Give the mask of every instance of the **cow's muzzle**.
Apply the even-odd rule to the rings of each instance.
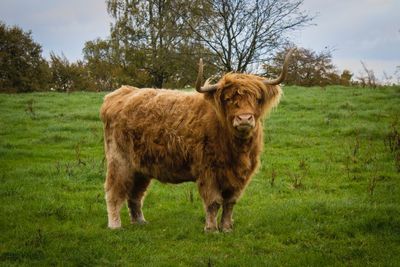
[[[247,114],[249,113],[245,114],[235,115],[233,122],[233,126],[237,131],[246,133],[247,132],[248,132],[255,127],[255,119],[253,114]]]

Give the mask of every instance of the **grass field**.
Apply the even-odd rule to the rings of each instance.
[[[104,93],[39,93],[16,95],[0,94],[0,190],[1,211],[0,224],[0,266],[58,265],[73,266],[107,265],[124,266],[318,266],[331,265],[364,266],[400,266],[400,174],[388,145],[388,134],[396,127],[400,129],[400,88],[364,89],[338,87],[310,88],[286,87],[282,102],[265,123],[265,143],[261,167],[235,209],[235,230],[228,234],[207,234],[203,232],[203,209],[195,184],[165,185],[153,180],[144,205],[144,212],[149,225],[129,225],[127,208],[122,210],[123,229],[111,231],[106,228],[106,209],[103,191],[105,169],[103,160],[102,127],[98,114]]]

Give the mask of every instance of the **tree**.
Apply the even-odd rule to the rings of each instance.
[[[353,72],[352,74],[351,71],[344,69],[340,77],[341,81],[341,85],[350,86],[351,84],[351,80],[353,76]]]
[[[368,68],[364,62],[362,61],[360,61],[364,72],[360,73],[361,74],[357,77],[360,81],[361,86],[363,87],[367,86],[369,87],[376,88],[377,86],[377,79],[373,70]]]
[[[52,88],[56,90],[61,92],[65,92],[89,90],[95,90],[95,87],[88,74],[87,69],[83,62],[79,61],[75,63],[70,63],[64,55],[58,56],[53,53],[50,54],[51,60],[50,59],[51,72],[52,76],[51,83]]]
[[[10,27],[6,26],[4,23],[0,22],[0,90],[3,91],[26,92],[42,90],[46,90],[49,77],[49,71],[47,62],[43,58],[41,54],[42,50],[41,46],[32,40],[31,32],[25,32],[20,28],[16,26]]]
[[[132,78],[124,74],[123,64],[121,64],[121,60],[116,57],[115,49],[112,44],[110,40],[105,40],[98,39],[86,42],[83,51],[84,56],[84,60],[89,71],[89,75],[94,82],[96,87],[99,90],[111,90],[117,88],[121,84],[132,84]],[[139,82],[138,86],[141,84]]]
[[[396,70],[395,70],[394,74],[395,78],[396,76],[397,84],[400,84],[400,65],[398,66],[396,66]]]
[[[286,43],[288,38],[287,34],[292,31],[299,29],[307,25],[313,18],[302,11],[301,6],[304,0],[285,0],[281,1],[261,0],[205,0],[198,4],[198,0],[189,1],[188,9],[192,10],[198,15],[198,19],[193,19],[189,16],[194,12],[186,14],[185,18],[195,35],[197,40],[205,44],[211,51],[217,55],[218,61],[214,62],[222,71],[236,71],[243,72],[249,69],[249,67],[264,61],[274,51]]]
[[[194,53],[194,50],[187,51],[188,46],[195,49],[200,45],[194,45],[190,37],[190,32],[188,26],[182,17],[182,11],[187,5],[187,1],[171,0],[107,0],[108,12],[115,20],[111,28],[111,41],[114,45],[113,47],[115,56],[119,58],[123,69],[126,70],[130,68],[136,71],[140,70],[143,74],[147,73],[151,79],[151,84],[157,87],[161,87],[166,83],[179,79],[185,74],[176,68],[184,61],[185,69],[189,66],[195,71],[197,63],[197,58],[189,57],[182,55],[183,52]],[[199,52],[205,49],[200,48]]]
[[[306,86],[324,86],[332,84],[341,84],[341,78],[336,72],[336,68],[332,63],[332,59],[331,52],[328,50],[318,53],[308,49],[302,48],[297,48],[293,54],[287,77],[285,81],[286,84]],[[264,67],[267,76],[279,75],[284,58],[289,48],[287,48],[277,53],[277,54],[269,64],[265,64]],[[347,79],[346,75],[351,75],[346,71],[343,76]]]

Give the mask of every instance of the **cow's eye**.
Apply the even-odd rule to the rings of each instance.
[[[257,100],[257,104],[260,105],[264,104],[263,103],[263,99],[262,98],[258,98]]]
[[[232,103],[233,99],[232,101],[232,98],[227,97],[223,100],[227,103]]]

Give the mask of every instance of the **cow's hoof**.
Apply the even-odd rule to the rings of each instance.
[[[233,230],[233,224],[231,223],[224,223],[223,225],[222,223],[221,230],[222,232],[227,233],[232,232]]]
[[[225,227],[220,230],[224,233],[229,233],[233,231],[233,228],[231,227]]]
[[[109,223],[108,228],[113,230],[118,229],[122,228],[121,227],[121,224],[110,224]]]
[[[132,219],[131,224],[144,225],[148,224],[148,222],[146,220],[142,219],[136,219],[138,220],[133,220]]]
[[[204,230],[204,232],[209,233],[217,233],[219,232],[217,227],[205,227]]]

